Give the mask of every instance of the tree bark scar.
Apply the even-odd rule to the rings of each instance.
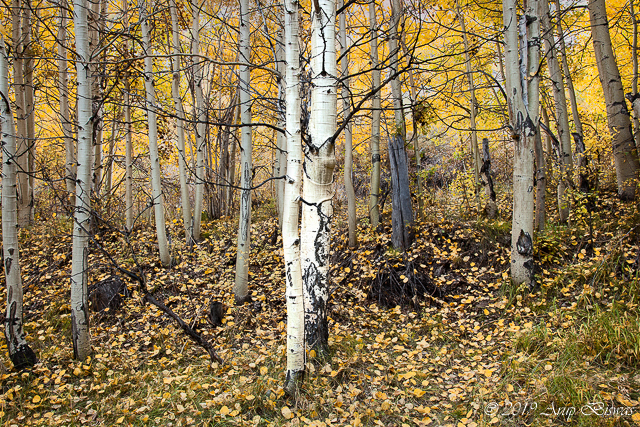
[[[6,276],[9,276],[11,269],[12,262],[12,258],[9,257],[5,259],[5,266]]]

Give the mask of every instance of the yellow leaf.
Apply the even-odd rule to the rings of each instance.
[[[486,309],[484,309],[484,313],[485,315],[489,315],[491,313]]]
[[[509,392],[513,392],[514,388],[511,384],[508,384],[507,387],[507,391]]]
[[[552,365],[548,364],[546,365],[545,365],[544,369],[547,371],[551,371],[553,369]]]
[[[33,397],[32,402],[35,404],[39,403],[41,401],[41,397],[38,395],[37,395]]]
[[[221,415],[228,415],[230,412],[229,408],[227,406],[223,406],[219,411]]]
[[[263,366],[263,367],[260,368],[260,374],[262,375],[266,375],[268,372],[268,368]]]
[[[427,392],[421,389],[417,389],[417,388],[413,390],[413,394],[417,397],[421,397]]]
[[[250,401],[254,399],[256,397],[253,395],[248,395],[247,397],[246,395],[246,400]]]
[[[82,375],[82,371],[79,367],[74,369],[73,373],[75,376],[79,376]]]
[[[125,417],[123,416],[119,418],[116,421],[117,424],[121,424],[124,420]]]
[[[637,412],[633,414],[631,418],[635,423],[640,423],[640,412]]]
[[[284,406],[281,408],[281,412],[284,418],[289,419],[293,418],[293,414],[290,409],[286,406]]]

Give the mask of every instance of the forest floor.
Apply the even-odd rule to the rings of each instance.
[[[102,228],[96,236],[90,257],[91,283],[119,274],[132,292],[120,307],[91,315],[92,357],[82,363],[72,360],[70,333],[69,282],[71,251],[69,220],[50,219],[22,232],[21,262],[25,288],[25,325],[28,339],[41,361],[26,372],[13,372],[3,343],[0,400],[0,421],[4,426],[53,425],[265,426],[330,425],[373,426],[640,426],[640,376],[639,253],[640,219],[636,205],[622,204],[612,197],[600,199],[595,209],[587,210],[579,199],[575,204],[569,226],[550,223],[536,238],[537,286],[532,290],[513,287],[508,280],[510,228],[508,209],[497,220],[451,217],[453,207],[429,209],[427,218],[417,224],[415,245],[405,254],[389,248],[389,228],[377,234],[361,220],[358,250],[347,249],[343,218],[336,221],[332,251],[329,356],[309,360],[306,380],[294,397],[283,393],[286,314],[281,239],[272,244],[276,224],[266,207],[254,217],[250,283],[253,302],[234,307],[231,291],[235,264],[235,225],[231,219],[205,222],[205,239],[190,253],[180,243],[180,222],[171,223],[176,264],[171,270],[159,267],[151,226],[136,229],[127,239],[114,229]],[[122,276],[97,245],[107,251],[122,268],[144,272],[149,290],[211,342],[226,363],[216,364],[176,326],[175,322],[143,299],[137,284]],[[206,316],[211,300],[226,304],[222,327],[208,325]]]

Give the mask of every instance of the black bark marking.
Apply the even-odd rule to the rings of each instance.
[[[9,276],[11,269],[12,262],[12,258],[9,257],[5,259],[5,275],[8,276]]]
[[[525,256],[531,256],[533,253],[533,243],[530,234],[521,229],[516,245],[516,248],[519,254]]]

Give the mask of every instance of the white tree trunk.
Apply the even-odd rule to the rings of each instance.
[[[68,68],[67,44],[67,12],[65,8],[60,8],[60,21],[57,38],[58,46],[58,75],[59,103],[61,123],[65,146],[65,180],[70,206],[75,206],[75,182],[76,168],[75,149],[69,103]]]
[[[381,158],[380,155],[380,127],[381,105],[381,96],[379,91],[372,97],[372,118],[371,141],[371,157],[372,165],[370,189],[369,214],[372,227],[377,229],[380,219],[379,202]],[[369,14],[371,37],[370,46],[370,50],[372,74],[372,90],[377,89],[381,83],[381,74],[379,68],[378,45],[376,7],[375,1],[369,2]]]
[[[278,128],[284,129],[286,125],[286,112],[284,112],[286,100],[286,88],[285,75],[286,71],[285,58],[285,50],[284,41],[281,36],[278,40],[276,51],[277,69],[280,74],[278,82]],[[287,156],[286,135],[281,132],[276,132],[277,145],[276,146],[273,176],[278,177],[286,175]],[[278,216],[279,225],[282,230],[283,224],[284,200],[285,185],[286,184],[284,179],[275,180],[276,196],[276,205]]]
[[[93,137],[93,189],[96,195],[100,195],[100,188],[102,184],[103,176],[102,154],[103,146],[103,97],[101,83],[102,79],[100,65],[98,58],[103,56],[98,54],[100,47],[100,39],[102,35],[104,26],[104,21],[101,16],[103,8],[107,0],[95,0],[90,2],[91,8],[88,16],[89,22],[89,46],[92,58],[91,69],[93,103],[92,105],[94,117],[93,124],[94,128]]]
[[[192,245],[192,221],[189,190],[187,182],[188,169],[187,171],[185,144],[184,121],[185,114],[180,93],[180,36],[176,5],[175,0],[170,0],[170,11],[172,23],[172,39],[174,56],[172,59],[172,70],[173,74],[172,85],[172,95],[177,117],[176,122],[179,174],[181,193],[181,199],[185,232],[185,239],[188,246]]]
[[[286,90],[286,121],[287,175],[285,182],[282,230],[286,285],[287,321],[287,369],[285,387],[290,393],[303,378],[305,366],[304,301],[300,254],[299,223],[299,212],[302,183],[302,151],[300,117],[301,115],[299,77],[300,72],[299,57],[299,39],[298,32],[299,26],[298,9],[299,5],[297,0],[284,0],[284,20],[286,73],[284,83]]]
[[[205,170],[204,163],[205,149],[206,115],[202,85],[203,79],[203,60],[200,56],[200,0],[192,0],[191,4],[193,21],[192,26],[192,53],[194,70],[195,112],[195,118],[196,122],[195,131],[196,156],[195,179],[195,195],[193,217],[193,237],[195,241],[200,240],[201,230],[201,220],[204,200],[205,178]]]
[[[570,129],[568,119],[568,111],[563,77],[557,55],[551,22],[550,12],[546,1],[541,2],[541,11],[542,25],[544,29],[544,37],[547,62],[552,89],[554,100],[558,135],[560,142],[560,175],[557,188],[559,215],[561,222],[566,222],[570,213],[570,201],[566,191],[570,185],[573,166]]]
[[[309,130],[310,141],[305,148],[305,164],[304,168],[302,225],[301,232],[301,255],[304,287],[305,325],[305,341],[308,349],[312,349],[317,353],[326,353],[328,349],[328,324],[327,313],[330,242],[330,228],[333,211],[332,205],[335,161],[335,142],[333,138],[336,127],[337,84],[336,80],[337,72],[335,40],[335,0],[319,0],[314,2],[311,15],[312,23],[311,46],[311,76],[312,80],[311,111]]]
[[[2,155],[3,160],[2,173],[2,238],[7,299],[7,307],[5,315],[5,334],[9,356],[15,368],[20,369],[34,365],[36,361],[36,355],[27,343],[23,326],[23,292],[19,256],[19,251],[17,213],[17,185],[16,144],[14,118],[10,108],[8,74],[8,59],[5,47],[4,37],[0,34],[0,120]]]
[[[133,158],[132,135],[132,121],[131,116],[130,93],[131,89],[128,72],[124,77],[124,93],[123,97],[125,120],[125,215],[126,231],[132,231],[134,219],[133,204],[133,195],[132,191],[133,183],[132,166]],[[123,6],[123,15],[124,27],[128,34],[129,28],[129,21],[128,0],[122,0]],[[129,37],[125,38],[125,48],[126,56],[129,57],[130,46]]]
[[[250,23],[249,0],[240,0],[240,9],[239,60],[242,64],[240,68],[239,79],[241,134],[241,154],[240,213],[238,232],[236,266],[235,282],[233,291],[236,303],[244,303],[248,298],[248,279],[250,251],[251,207],[252,161],[251,93],[250,70],[248,65],[250,61]]]
[[[344,130],[345,144],[344,180],[348,206],[348,229],[349,247],[354,248],[357,246],[357,237],[356,230],[357,226],[356,209],[356,201],[355,192],[353,184],[353,157],[352,126],[349,122]],[[349,72],[349,56],[347,52],[349,48],[347,40],[346,25],[346,8],[340,15],[339,23],[340,27],[339,32],[340,36],[342,89],[343,109],[343,117],[345,120],[350,113],[350,83],[348,78]],[[338,0],[338,9],[344,5],[344,0]]]
[[[637,177],[640,166],[638,162],[638,155],[633,138],[629,114],[624,97],[624,93],[619,71],[612,47],[607,18],[605,0],[589,0],[588,5],[594,49],[601,83],[604,93],[607,111],[607,118],[612,140],[618,190],[618,196],[624,200],[634,200],[636,196]]]
[[[78,108],[76,204],[72,250],[71,295],[71,320],[74,355],[75,359],[84,360],[90,355],[89,319],[87,290],[88,283],[88,239],[90,227],[91,201],[92,143],[93,120],[92,107],[90,57],[88,34],[88,23],[87,19],[89,4],[87,0],[74,0],[74,16],[75,42],[77,58],[76,65],[78,90]]]
[[[165,225],[163,198],[161,184],[161,167],[159,159],[157,142],[158,138],[157,127],[156,99],[155,94],[152,51],[151,50],[149,28],[149,20],[150,12],[147,8],[146,2],[142,2],[140,13],[142,36],[142,44],[144,60],[144,74],[146,98],[146,107],[148,124],[149,151],[151,170],[151,182],[155,221],[160,258],[161,262],[165,267],[170,265],[171,261],[166,234]]]
[[[528,24],[523,38],[523,46],[529,46],[527,39],[531,40],[531,50],[521,58],[524,65],[524,74],[530,76],[528,86],[525,79],[521,79],[518,54],[518,21],[516,7],[516,0],[503,0],[503,20],[505,28],[505,60],[508,100],[512,114],[512,135],[515,146],[513,185],[513,207],[511,261],[511,277],[515,284],[531,284],[533,279],[533,230],[534,200],[533,189],[534,145],[537,126],[538,92],[538,78],[533,75],[538,66],[539,27],[537,1],[529,1],[526,13],[531,19],[525,20]],[[524,88],[529,96],[524,97]]]

